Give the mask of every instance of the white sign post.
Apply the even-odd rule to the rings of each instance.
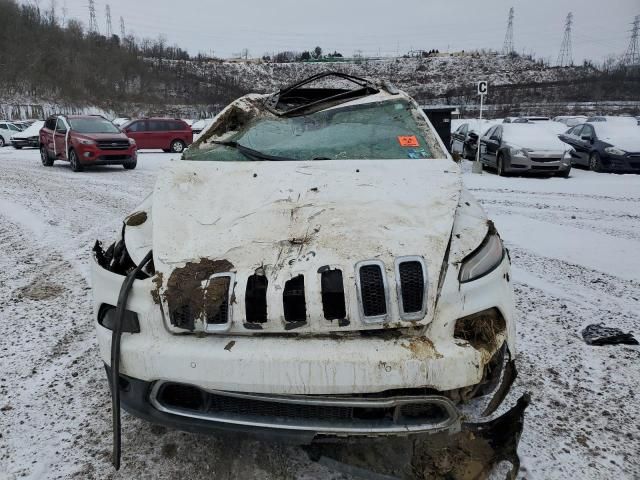
[[[473,165],[472,170],[473,173],[482,173],[482,165],[480,161],[481,146],[480,137],[482,130],[482,116],[484,96],[488,93],[488,81],[479,81],[477,84],[477,91],[480,98],[479,122],[477,146],[476,151],[476,160]]]

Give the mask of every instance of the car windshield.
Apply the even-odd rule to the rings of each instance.
[[[107,120],[102,118],[83,118],[79,119],[70,119],[69,121],[72,129],[80,133],[119,133],[120,131],[117,127]]]
[[[407,100],[395,101],[375,102],[335,108],[302,116],[257,118],[223,144],[204,144],[201,149],[187,150],[184,159],[191,160],[232,161],[261,160],[329,160],[352,159],[415,159],[434,158],[423,133],[424,129],[418,124],[423,120]]]

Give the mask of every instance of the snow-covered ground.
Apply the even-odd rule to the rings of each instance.
[[[75,174],[62,162],[49,169],[41,166],[37,151],[0,148],[0,480],[19,478],[135,479],[204,478],[284,479],[349,478],[308,460],[301,449],[258,442],[240,437],[210,437],[171,431],[123,415],[124,468],[116,474],[110,465],[111,417],[107,383],[97,350],[92,319],[88,269],[91,245],[96,238],[113,239],[124,217],[150,192],[157,172],[172,160],[172,154],[142,153],[135,171],[110,166]],[[510,400],[527,390],[533,394],[519,451],[523,459],[522,479],[640,478],[640,435],[637,418],[640,410],[640,347],[591,347],[584,344],[579,333],[585,324],[601,322],[640,334],[640,176],[599,174],[574,169],[571,179],[510,178],[465,173],[466,184],[487,208],[511,251],[520,317],[518,328],[520,374]]]

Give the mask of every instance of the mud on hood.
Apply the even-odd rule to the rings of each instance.
[[[164,290],[172,273],[189,262],[220,261],[236,274],[235,302],[243,306],[247,277],[263,266],[269,283],[271,305],[282,304],[282,288],[286,281],[299,274],[304,274],[308,319],[322,318],[318,269],[327,266],[343,270],[348,317],[357,315],[357,305],[347,290],[355,289],[354,265],[359,261],[376,259],[384,262],[388,276],[393,276],[394,260],[400,256],[418,255],[424,258],[428,271],[428,322],[432,312],[439,275],[449,240],[462,185],[458,167],[449,160],[435,160],[272,162],[178,162],[160,175],[153,194],[153,251],[156,270],[162,274]],[[392,320],[396,321],[395,284],[390,281]],[[361,326],[357,319],[351,318],[351,327],[358,330]],[[272,319],[281,327],[283,319],[278,316]]]

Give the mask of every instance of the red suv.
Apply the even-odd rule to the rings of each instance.
[[[167,152],[181,153],[188,146],[193,142],[193,133],[189,125],[182,120],[178,119],[154,118],[147,118],[145,119],[132,120],[121,127],[127,136],[135,140],[137,145],[138,149],[161,149]]]
[[[74,172],[78,172],[83,170],[85,166],[102,165],[123,165],[125,169],[135,169],[137,162],[136,142],[129,138],[108,120],[100,116],[76,116],[56,115],[48,118],[40,131],[39,138],[42,164],[46,166],[52,166],[55,160],[62,160],[69,161]]]

